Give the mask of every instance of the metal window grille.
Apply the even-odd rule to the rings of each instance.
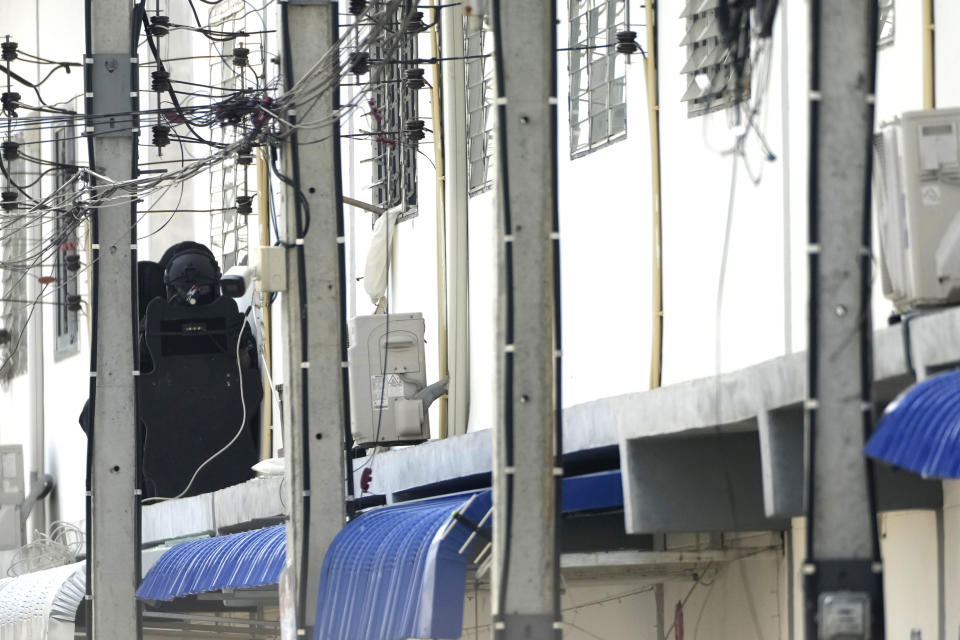
[[[210,246],[215,255],[220,255],[220,266],[222,271],[246,262],[249,250],[249,229],[247,216],[237,214],[236,197],[249,192],[249,166],[237,164],[235,157],[230,157],[211,168],[210,193],[211,213],[210,222]],[[210,42],[210,85],[221,89],[217,94],[224,95],[252,85],[256,80],[251,81],[252,71],[244,67],[234,67],[232,60],[232,47],[252,47],[241,40],[232,40],[225,42]],[[244,0],[227,0],[215,6],[210,13],[210,28],[232,33],[260,27],[247,26],[246,5]],[[229,144],[237,141],[238,133],[235,127],[225,126],[212,129],[211,138],[215,141]]]
[[[750,38],[749,7],[751,3],[746,0],[729,0],[726,13],[722,15],[717,14],[720,0],[686,0],[686,10],[680,15],[687,23],[686,34],[680,44],[687,47],[687,62],[681,71],[687,78],[687,88],[681,99],[688,104],[688,117],[694,117],[731,106],[746,100],[750,97]]]
[[[629,23],[628,6],[625,0],[569,0],[569,20],[570,28],[568,66],[570,81],[570,143],[571,157],[576,158],[626,137],[626,78],[625,73],[626,57],[617,55],[615,47],[617,42],[616,33],[627,29]]]
[[[416,2],[405,0],[399,4],[384,1],[376,2],[367,12],[373,15],[373,21],[383,26],[383,30],[371,47],[369,121],[372,130],[373,202],[384,210],[400,207],[399,221],[417,216],[417,141],[407,134],[407,124],[417,120],[417,90],[408,87],[404,77],[404,70],[416,68],[417,48],[416,30],[411,31],[407,24],[416,17]]]
[[[493,141],[493,119],[491,113],[493,86],[493,69],[487,58],[482,56],[492,53],[492,38],[488,37],[489,30],[482,15],[469,15],[464,18],[465,81],[466,85],[467,130],[467,152],[468,192],[472,195],[488,190],[493,184],[490,170]]]
[[[19,208],[0,211],[0,331],[4,331],[7,339],[0,342],[0,384],[5,385],[15,377],[27,372],[26,327],[29,317],[29,305],[26,285],[28,258],[26,235],[27,220],[24,214],[24,196],[18,192]],[[18,191],[10,182],[21,185],[29,183],[24,158],[8,161],[7,168],[9,179],[3,180],[3,191]],[[23,136],[15,136],[12,140],[23,144]]]
[[[878,47],[883,47],[893,44],[895,32],[895,0],[879,0],[878,7],[878,18],[879,22],[878,31]]]
[[[78,244],[77,221],[69,212],[61,211],[56,214],[54,221],[54,242],[57,247],[55,255],[56,316],[55,329],[55,357],[60,358],[79,353],[78,328],[78,312],[68,310],[67,301],[68,297],[78,294],[77,272],[67,269],[69,256],[78,256]],[[73,122],[54,132],[54,151],[53,158],[58,168],[53,172],[54,192],[64,193],[61,189],[71,189],[64,186],[76,172],[76,135]]]

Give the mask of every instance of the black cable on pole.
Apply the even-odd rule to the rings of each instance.
[[[135,378],[134,384],[134,575],[138,580],[142,573],[142,462],[140,454],[142,447],[139,394],[136,388],[139,378]],[[132,199],[129,206],[130,241],[130,304],[133,371],[140,371],[141,367],[139,344],[140,327],[139,300],[137,211],[138,199]],[[140,122],[139,111],[139,65],[132,61],[130,65],[131,85],[131,109],[133,113],[133,132],[131,138],[131,178],[138,178],[139,152],[137,142]],[[131,44],[130,61],[137,60],[137,44],[140,32],[140,25],[146,23],[147,12],[145,6],[146,0],[140,0],[139,4],[134,8],[131,26]],[[136,632],[138,640],[143,638],[143,618],[144,604],[138,598],[135,602]]]
[[[819,300],[819,252],[808,251],[808,279],[809,285],[807,383],[810,399],[815,401],[819,376],[817,361],[819,346],[818,304]],[[818,170],[819,164],[819,150],[816,144],[820,118],[820,100],[809,100],[808,202],[808,248],[819,245],[819,231],[818,218],[819,202],[816,197],[819,192]],[[806,475],[806,494],[809,498],[807,512],[806,551],[808,562],[814,557],[813,532],[816,515],[813,506],[815,463],[813,454],[816,438],[817,411],[811,402],[806,408],[807,416],[807,450],[812,454],[807,456]],[[811,0],[810,7],[811,35],[810,58],[810,92],[820,91],[820,49],[821,33],[820,26],[821,0]]]
[[[864,147],[865,163],[862,217],[860,268],[860,302],[859,331],[861,362],[861,400],[864,406],[871,409],[862,411],[864,443],[872,433],[874,424],[872,387],[873,383],[872,300],[873,266],[872,243],[872,195],[873,145],[869,143]],[[877,502],[874,460],[865,455],[869,506],[871,517],[872,555],[875,562],[881,562],[880,542],[876,524]],[[871,1],[869,5],[869,22],[871,26],[868,73],[868,94],[875,95],[877,69],[876,56],[879,27],[877,2]],[[865,106],[869,114],[869,130],[874,132],[875,114],[874,102]],[[877,590],[881,599],[879,605],[883,611],[883,588]]]
[[[299,206],[303,207],[304,217],[304,224],[303,235],[305,236],[309,229],[311,219],[310,214],[309,204],[304,193],[291,178],[283,174],[278,168],[276,164],[276,148],[271,146],[270,157],[270,167],[279,180],[293,190]],[[278,239],[279,237],[279,229],[278,231]],[[291,121],[295,120],[294,117]]]
[[[507,117],[505,95],[500,0],[492,0],[491,14],[494,45],[494,69],[497,104],[497,142],[495,146],[498,156],[503,232],[508,234],[512,228],[508,159],[507,154]],[[494,623],[503,621],[507,604],[507,578],[510,563],[513,510],[514,474],[508,472],[505,476],[504,532],[502,555],[502,565],[499,572],[498,601]],[[514,352],[505,350],[504,357],[504,382],[503,391],[504,413],[504,465],[511,468],[514,464],[514,423],[513,400]],[[514,338],[513,253],[513,243],[504,243],[505,311],[504,344],[513,344]],[[495,624],[495,638],[504,638],[504,630],[497,629]]]
[[[558,155],[558,61],[557,56],[550,56],[550,82],[549,95],[552,99],[549,109],[550,140],[551,144],[550,157],[552,177],[551,218],[553,271],[554,323],[554,410],[555,455],[553,464],[555,469],[563,469],[563,413],[562,390],[562,331],[560,230],[558,198],[559,194],[558,173],[559,162]],[[562,622],[561,579],[561,550],[563,509],[563,475],[554,474],[555,492],[555,503],[554,576],[553,589],[555,615],[560,616],[554,622]],[[557,44],[556,3],[550,3],[551,49],[555,51]],[[562,637],[562,631],[558,629],[553,632],[558,639]]]
[[[96,377],[91,374],[89,382],[88,421],[85,484],[85,521],[86,573],[84,606],[85,620],[85,633],[87,640],[93,640],[93,627],[92,586],[93,581],[92,536],[92,473],[95,424]],[[97,365],[99,271],[98,248],[93,250],[89,289],[91,321],[90,372],[95,372]],[[92,0],[85,0],[85,42],[84,75],[85,109],[87,115],[93,113],[92,80]],[[97,212],[93,210],[90,220],[91,243],[95,247],[99,245],[99,228]],[[87,136],[88,163],[91,168],[96,168],[93,137]],[[95,184],[95,179],[91,174],[89,178],[91,186]]]
[[[346,515],[349,520],[355,516],[354,501],[354,477],[351,453],[354,445],[351,428],[349,370],[342,366],[341,373],[344,444],[344,463],[347,501]],[[346,242],[337,244],[338,254],[338,278],[340,305],[340,332],[341,348],[340,352],[341,362],[347,362],[349,341],[347,322],[347,292],[350,285],[347,281],[346,258]],[[342,130],[336,123],[333,127],[334,143],[334,171],[336,228],[338,237],[345,237],[345,225],[343,207],[342,166],[340,136]],[[337,42],[339,33],[339,14],[334,10],[330,25],[332,42]],[[335,114],[341,106],[339,85],[331,88],[332,109]],[[389,217],[385,222],[389,233]]]

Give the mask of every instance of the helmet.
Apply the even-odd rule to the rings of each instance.
[[[168,302],[190,305],[211,303],[221,295],[219,282],[221,274],[217,262],[208,249],[200,245],[196,247],[188,247],[174,254],[166,263],[164,282]]]

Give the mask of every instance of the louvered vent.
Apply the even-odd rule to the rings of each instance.
[[[681,99],[688,104],[688,117],[693,117],[736,104],[750,97],[750,0],[686,0],[686,10],[680,15],[687,23],[686,33],[680,44],[687,48],[687,61],[681,71],[687,79],[687,87]]]

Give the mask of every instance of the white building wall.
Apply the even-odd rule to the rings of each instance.
[[[210,245],[210,214],[193,212],[209,210],[211,206],[209,174],[205,172],[190,180],[161,191],[148,198],[140,208],[138,227],[138,260],[158,261],[167,247],[185,240],[192,240]],[[210,74],[210,49],[205,40],[192,31],[174,30],[167,35],[156,39],[157,46],[172,79],[187,79],[199,83],[208,83]],[[160,152],[152,144],[151,126],[157,123],[158,116],[151,114],[143,119],[139,149],[141,167],[148,170],[161,169],[172,172],[195,159],[205,157],[209,148],[201,145],[173,141]],[[151,72],[158,70],[148,47],[144,45],[140,50],[140,66],[141,109],[157,110],[157,94],[149,91],[151,84]],[[188,4],[169,0],[161,0],[161,13],[169,16],[173,24],[194,25],[194,18]],[[176,90],[216,94],[220,91],[174,84]],[[183,105],[201,104],[210,100],[198,97],[182,96]],[[209,12],[205,5],[197,8],[203,20]],[[163,101],[165,108],[169,108],[169,99],[164,94]],[[190,213],[167,213],[173,210],[186,210]]]
[[[747,136],[744,152],[750,171],[739,161],[719,321],[720,363],[716,363],[718,292],[733,159],[729,151],[744,127],[730,125],[725,111],[688,120],[681,98],[687,81],[679,72],[685,62],[685,20],[678,18],[683,3],[661,7],[659,38],[664,300],[663,385],[727,372],[806,347],[806,254],[808,111],[809,4],[804,0],[782,2],[770,47],[769,86],[756,119],[777,160],[767,162],[754,134]],[[565,406],[649,387],[651,331],[652,230],[649,143],[644,67],[638,55],[627,67],[627,138],[571,161],[569,146],[567,53],[558,52],[559,174]],[[495,371],[496,219],[494,195],[488,192],[470,199],[471,381],[470,431],[490,427],[495,417]],[[877,122],[885,120],[904,110],[922,108],[919,2],[899,1],[895,42],[879,52]],[[434,308],[433,295],[424,295],[425,282],[436,279],[425,258],[435,254],[435,235],[423,219],[433,211],[430,164],[420,161],[420,216],[414,223],[400,223],[396,240],[392,291],[399,305],[411,300]],[[876,281],[874,296],[875,325],[884,326],[891,310]],[[558,47],[567,47],[567,3],[558,1]],[[642,32],[644,20],[642,1],[629,2],[633,28]],[[954,25],[942,25],[936,42],[947,40]],[[788,25],[786,63],[782,60],[784,25]],[[783,200],[784,179],[789,180],[789,200]],[[421,145],[421,152],[432,157],[432,145]],[[366,255],[365,243],[360,242],[358,256]]]
[[[651,345],[652,235],[649,135],[643,59],[634,54],[626,67],[627,138],[572,161],[570,157],[569,91],[568,53],[558,53],[558,116],[559,190],[564,406],[569,406],[598,398],[642,390],[648,388]],[[558,3],[558,47],[570,47],[566,2]],[[642,2],[630,2],[630,14],[634,25],[643,24]]]
[[[892,639],[909,638],[912,629],[919,629],[923,639],[939,638],[939,566],[937,520],[935,512],[927,510],[887,512],[878,517],[882,560],[884,572],[884,598],[886,629],[886,637]],[[793,549],[793,564],[795,568],[794,629],[796,639],[803,637],[803,592],[801,568],[806,557],[805,518],[794,518],[792,531]],[[950,566],[956,565],[955,550],[958,531],[954,522],[945,529],[945,549],[948,586],[952,577],[956,583],[956,572],[951,572]],[[950,640],[957,636],[957,593],[948,587],[945,611],[947,624],[945,640]]]
[[[87,239],[88,227],[83,224],[79,230],[81,259],[84,266],[78,274],[78,283],[84,306],[78,317],[79,352],[63,357],[55,352],[55,307],[39,304],[32,320],[42,320],[43,386],[34,390],[29,384],[30,372],[36,364],[29,361],[27,373],[14,379],[7,388],[0,388],[0,444],[17,443],[24,445],[25,473],[36,472],[33,444],[38,441],[44,448],[45,472],[54,475],[56,487],[48,501],[49,511],[45,521],[64,520],[82,525],[85,516],[84,490],[86,438],[77,421],[88,395],[90,330]],[[85,48],[83,3],[64,0],[34,0],[30,2],[0,2],[0,22],[23,51],[58,61],[81,62]],[[142,213],[140,220],[140,259],[157,259],[165,248],[176,241],[195,238],[207,243],[209,225],[205,216],[180,214],[158,233],[154,233],[169,218],[169,214]],[[74,66],[69,74],[59,69],[40,87],[44,100],[51,104],[68,101],[64,108],[83,108],[83,70]],[[174,209],[204,209],[210,206],[207,191],[197,194],[194,185],[187,184],[181,201],[178,186],[161,198],[151,198],[143,208]],[[40,434],[31,434],[32,415],[31,404],[35,393],[43,393],[44,425]],[[50,70],[49,66],[38,67],[21,60],[13,62],[12,69],[31,81],[39,80]],[[42,143],[30,151],[52,160],[52,128],[31,134]],[[143,163],[180,156],[175,143],[165,150],[164,158],[157,158],[155,149],[141,146]],[[75,140],[78,163],[86,163],[86,140]],[[181,66],[180,73],[187,75],[206,65],[206,60],[188,62],[193,71]],[[28,88],[16,88],[30,105],[37,102],[35,94]],[[154,68],[144,66],[141,75],[141,85],[149,88],[149,72]],[[40,183],[44,194],[52,192],[52,177],[48,176]],[[152,95],[145,93],[142,97],[142,108],[154,108]],[[185,4],[173,21],[188,24]],[[46,523],[28,522],[28,535],[35,529],[45,529]],[[43,301],[55,302],[51,284]],[[44,225],[44,238],[52,234],[52,221]],[[148,126],[141,138],[141,143],[149,143],[150,133]],[[187,160],[197,152],[187,144]],[[82,124],[77,122],[77,133],[82,132]],[[0,561],[0,574],[7,566]],[[162,40],[161,49],[171,46]],[[168,168],[175,165],[150,165]],[[34,115],[24,110],[22,116]]]
[[[40,363],[31,357],[26,374],[16,377],[7,388],[0,388],[0,444],[17,443],[24,445],[25,475],[29,486],[30,474],[39,472],[36,447],[42,447],[45,472],[53,474],[58,484],[49,501],[48,521],[59,519],[76,521],[84,519],[84,500],[85,438],[77,422],[87,391],[89,353],[88,348],[88,318],[85,308],[78,317],[79,353],[60,358],[56,353],[55,306],[38,305],[31,322],[41,322],[43,390],[31,388],[30,377]],[[80,63],[84,49],[83,34],[83,4],[51,0],[38,0],[34,2],[5,2],[0,5],[0,22],[23,51],[56,60]],[[58,69],[41,87],[41,93],[47,103],[69,108],[82,103],[83,73],[78,67],[68,73]],[[51,128],[29,134],[27,140],[41,144],[29,147],[29,153],[48,159],[53,155]],[[29,80],[38,81],[49,71],[51,67],[32,65],[21,59],[13,63],[12,69]],[[36,433],[32,430],[33,415],[32,406],[41,391],[44,423]],[[24,103],[37,104],[36,95],[28,88],[16,88],[23,96]],[[32,517],[27,526],[28,537],[36,529],[46,529],[46,523]],[[85,273],[79,274],[79,292],[85,301],[89,301]],[[84,142],[77,141],[77,158],[82,163],[86,155]],[[41,181],[43,194],[52,191],[52,178],[48,176]],[[47,303],[56,301],[51,284],[42,300]],[[36,113],[20,110],[21,117],[33,117]],[[82,255],[85,230],[80,228]],[[44,226],[44,235],[51,232],[49,223]],[[0,560],[0,573],[6,570],[6,564]],[[43,273],[52,272],[46,261]],[[25,339],[20,348],[27,351]],[[38,30],[38,19],[44,28]]]
[[[786,614],[785,557],[778,551],[771,551],[716,567],[707,568],[692,581],[691,576],[659,578],[664,580],[664,630],[667,638],[674,637],[674,621],[681,616],[686,640],[787,640],[785,621]],[[601,574],[593,579],[567,579],[563,581],[562,606],[565,640],[623,640],[634,638],[645,640],[657,638],[656,578],[652,576],[627,578]],[[463,640],[477,640],[490,637],[490,594],[488,585],[468,585],[464,611]],[[683,614],[677,615],[678,602]]]
[[[919,629],[923,638],[933,639],[939,636],[939,603],[938,538],[936,513],[932,511],[899,511],[880,514],[881,549],[885,573],[884,589],[887,618],[887,637],[892,639],[909,638],[912,630]],[[956,637],[956,632],[945,636],[951,640]]]
[[[945,638],[949,640],[960,637],[960,543],[960,481],[956,480],[944,481],[943,528],[944,556],[943,560],[944,576],[944,586]]]

